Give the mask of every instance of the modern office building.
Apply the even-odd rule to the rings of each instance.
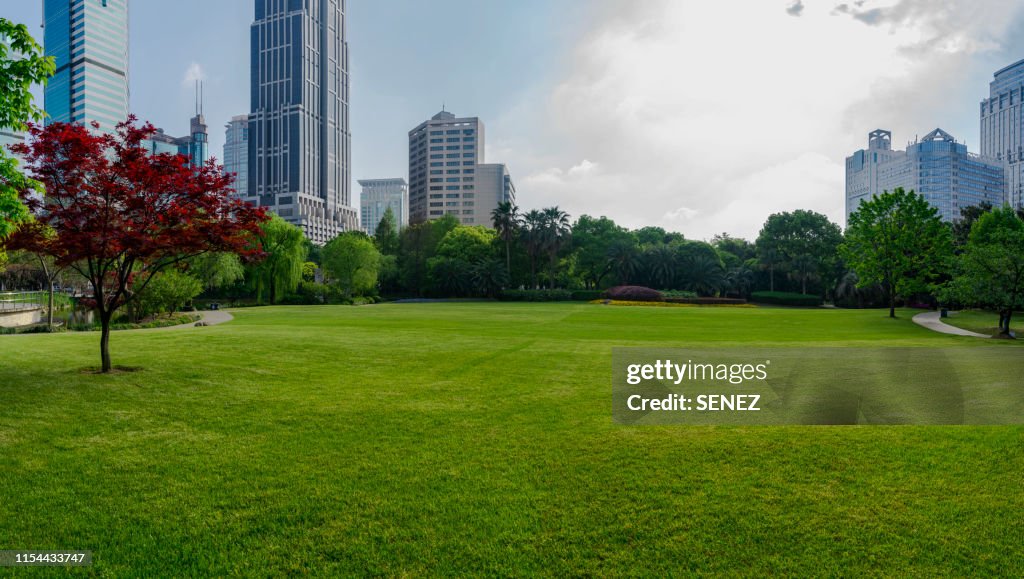
[[[25,137],[24,133],[13,131],[6,129],[0,129],[0,146],[3,150],[4,154],[8,157],[14,156],[9,147],[16,144],[20,144],[25,142]]]
[[[858,151],[846,159],[846,207],[847,219],[861,203],[885,191],[891,191],[899,187],[919,193],[937,209],[943,220],[952,221],[959,218],[961,209],[987,202],[997,206],[1003,203],[1005,187],[1004,165],[1001,161],[969,153],[965,144],[957,142],[954,137],[939,128],[909,145],[905,151],[892,151],[891,146],[891,132],[878,129],[869,134],[869,149]]]
[[[447,214],[457,216],[463,224],[490,226],[490,213],[503,200],[514,200],[514,187],[505,165],[486,165],[484,155],[485,131],[483,123],[476,117],[460,118],[450,112],[442,111],[409,132],[409,181],[410,223],[417,223],[437,218]]]
[[[249,196],[283,218],[302,227],[307,237],[320,245],[344,231],[358,228],[358,217],[351,201],[349,101],[349,62],[344,0],[255,0],[255,20],[251,28],[251,114],[249,118]]]
[[[990,86],[990,97],[983,100],[980,107],[981,129],[981,155],[1001,160],[1006,164],[1006,185],[1007,195],[1006,202],[1017,208],[1024,207],[1024,120],[1022,104],[1024,97],[1024,59],[996,72]]]
[[[239,115],[231,118],[230,122],[225,127],[225,141],[223,155],[224,172],[235,177],[234,187],[237,194],[242,197],[248,197],[249,193],[248,180],[248,166],[249,128],[248,115]],[[251,200],[255,203],[255,199]]]
[[[109,132],[128,117],[129,109],[128,58],[128,0],[44,0],[43,7],[45,54],[55,58],[56,72],[49,80],[44,92],[44,105],[50,121],[69,122],[87,124],[98,121],[101,130]]]
[[[500,203],[507,201],[515,202],[515,188],[509,170],[505,164],[481,164],[476,167],[476,180],[477,188],[475,205],[471,207],[474,213],[470,214],[467,209],[463,209],[463,216],[472,215],[473,223],[490,227],[493,225],[492,212]]]
[[[372,236],[389,206],[395,215],[396,224],[399,230],[408,225],[408,215],[409,199],[407,182],[402,178],[359,180],[359,184],[362,188],[360,197],[361,223],[363,231]]]
[[[209,158],[208,141],[208,128],[202,113],[198,112],[190,121],[190,135],[183,137],[172,137],[166,134],[163,129],[157,129],[157,132],[144,142],[145,146],[152,154],[167,153],[184,155],[189,158],[189,163],[193,166],[202,166]]]

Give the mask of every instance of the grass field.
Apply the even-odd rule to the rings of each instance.
[[[735,575],[1024,575],[1024,427],[624,427],[610,420],[611,347],[716,344],[792,346],[971,346],[980,341],[939,335],[878,311],[606,307],[595,304],[461,304],[241,309],[230,324],[192,330],[117,333],[112,338],[114,363],[143,370],[102,377],[81,371],[99,362],[96,335],[0,336],[0,549],[91,549],[98,574],[122,576],[174,575],[385,574],[590,575],[723,573]],[[1024,355],[1016,344],[1005,344],[1007,356]]]
[[[976,310],[964,310],[966,311],[951,312],[948,318],[944,319],[944,322],[954,326],[981,334],[992,335],[999,333],[999,316],[996,312]],[[1016,311],[1011,319],[1011,330],[1020,334],[1021,328],[1021,320],[1020,316],[1024,315]]]

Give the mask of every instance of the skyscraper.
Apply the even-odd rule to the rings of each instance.
[[[300,226],[313,242],[323,244],[343,231],[357,228],[358,218],[351,202],[348,53],[344,0],[255,0],[255,21],[251,28],[251,114],[249,120],[249,196],[287,220]]]
[[[401,178],[361,180],[358,182],[362,188],[360,196],[361,224],[364,232],[373,235],[385,212],[390,207],[394,214],[397,226],[399,230],[408,225],[408,188],[405,179]]]
[[[459,118],[447,111],[442,111],[409,132],[409,173],[410,223],[417,223],[438,218],[447,214],[458,217],[462,223],[472,225],[491,225],[490,215],[499,202],[509,200],[514,201],[514,188],[506,166],[498,164],[484,165],[484,124],[476,117]]]
[[[1006,183],[1007,195],[1006,202],[1017,208],[1024,207],[1024,120],[1022,102],[1024,98],[1024,59],[996,72],[990,86],[990,97],[983,100],[980,107],[981,129],[981,155],[1001,160],[1006,164]]]
[[[50,121],[81,123],[98,122],[102,131],[112,131],[117,124],[127,118],[129,109],[128,66],[128,0],[44,0],[44,45],[46,55],[55,57],[56,71],[46,86],[44,94],[44,105]]]
[[[234,188],[239,197],[249,197],[248,177],[249,115],[239,115],[233,117],[225,127],[225,140],[223,156],[224,172],[235,177]],[[255,203],[256,199],[251,199]]]
[[[1000,161],[969,153],[965,144],[957,142],[953,136],[940,129],[936,129],[921,139],[909,144],[906,151],[893,151],[890,146],[891,132],[878,129],[869,135],[869,149],[858,151],[846,159],[846,202],[847,218],[863,202],[885,191],[892,191],[898,187],[921,194],[939,213],[944,221],[953,221],[960,217],[961,209],[986,203],[999,206],[1004,198],[1005,184],[1004,166]]]

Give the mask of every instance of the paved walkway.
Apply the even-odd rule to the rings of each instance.
[[[196,323],[203,322],[209,326],[225,323],[233,320],[233,316],[228,312],[220,310],[206,310],[198,312],[203,316],[199,321],[183,324],[159,328],[152,328],[137,330],[123,330],[126,331],[161,331],[187,329],[196,327]]]
[[[940,312],[927,312],[916,315],[912,318],[913,322],[923,327],[933,331],[945,334],[981,338],[991,338],[991,336],[977,333],[962,329],[945,323],[941,321]]]

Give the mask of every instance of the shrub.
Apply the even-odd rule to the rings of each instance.
[[[759,292],[753,292],[751,296],[751,302],[759,303],[790,306],[807,307],[816,307],[822,305],[822,299],[820,296],[786,292],[775,292],[761,291]]]
[[[503,301],[521,301],[538,302],[561,301],[569,301],[573,299],[573,292],[568,290],[558,289],[551,290],[545,289],[540,289],[536,290],[504,290],[498,298]]]
[[[576,301],[587,301],[587,302],[603,298],[604,292],[600,290],[575,290],[571,292],[571,300]]]
[[[666,297],[664,301],[669,303],[703,305],[739,305],[746,304],[748,300],[735,298],[709,297]]]
[[[641,286],[618,286],[609,289],[605,292],[604,297],[614,300],[646,302],[660,301],[664,301],[664,297],[662,293],[653,289]]]
[[[662,294],[663,294],[665,298],[696,298],[699,296],[696,292],[685,290],[662,290]]]

